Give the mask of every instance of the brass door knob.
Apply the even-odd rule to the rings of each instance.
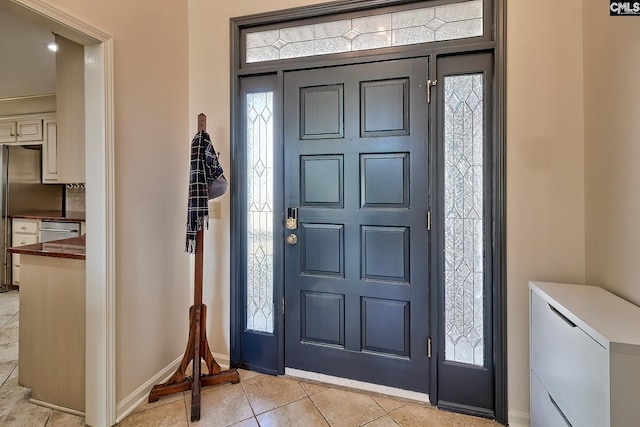
[[[289,234],[286,238],[287,243],[291,245],[295,245],[297,242],[297,235],[295,234]]]

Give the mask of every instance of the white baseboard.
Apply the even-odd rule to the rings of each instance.
[[[530,427],[530,414],[525,412],[517,411],[512,410],[508,412],[509,426],[512,427]]]
[[[417,401],[425,403],[429,403],[429,396],[428,394],[411,391],[359,381],[343,378],[291,368],[285,368],[285,375],[316,381],[357,389],[398,397]]]
[[[144,383],[128,396],[116,405],[116,422],[119,423],[130,414],[147,399],[152,387],[156,384],[160,384],[166,382],[174,373],[181,361],[183,356],[180,356]],[[229,356],[216,353],[212,353],[215,359],[224,371],[229,368]]]
[[[51,409],[80,417],[85,418],[85,412],[80,411],[65,407],[53,404],[32,398],[27,401],[33,404]]]
[[[167,381],[175,371],[182,359],[182,355],[181,355],[155,375],[145,382],[132,393],[116,405],[116,422],[119,423],[125,418],[147,399],[152,387],[156,384],[159,384]]]

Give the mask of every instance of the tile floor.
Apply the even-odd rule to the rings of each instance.
[[[330,426],[334,427],[351,426],[384,427],[407,426],[426,427],[433,426],[486,427],[499,425],[493,421],[441,411],[429,405],[287,377],[276,377],[240,370],[241,382],[234,385],[228,384],[205,388],[202,392],[201,417],[200,422],[190,423],[190,391],[165,397],[152,404],[144,403],[120,423],[118,427],[145,427],[234,426],[241,427]],[[28,403],[30,391],[18,385],[18,291],[0,294],[0,427],[71,427],[84,425],[84,419],[41,407]]]
[[[409,426],[414,427],[487,427],[500,425],[493,421],[441,411],[425,404],[307,381],[289,377],[275,377],[239,369],[241,380],[240,384],[228,384],[202,389],[201,418],[199,422],[190,423],[190,391],[180,395],[168,396],[153,404],[143,404],[117,426],[123,427],[170,426],[180,427],[197,426],[277,427],[294,426],[312,427],[319,426],[343,427],[350,426],[385,427]]]

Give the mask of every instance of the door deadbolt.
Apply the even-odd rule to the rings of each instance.
[[[297,235],[295,234],[289,234],[286,238],[287,243],[291,245],[295,245],[297,242]]]
[[[298,209],[296,208],[287,208],[286,228],[290,230],[294,230],[297,229],[298,225],[297,219],[298,213]]]

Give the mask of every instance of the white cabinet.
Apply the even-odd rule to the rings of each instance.
[[[566,426],[636,426],[640,415],[640,404],[637,400],[640,388],[640,308],[598,287],[552,283],[530,282],[530,335],[531,427]]]
[[[0,143],[7,143],[16,142],[17,138],[17,130],[16,121],[12,120],[0,120]]]
[[[42,152],[42,183],[58,183],[57,147],[57,121],[55,118],[45,119],[44,121],[45,143],[44,141]]]
[[[35,115],[23,115],[25,116],[4,117],[0,119],[0,143],[9,144],[17,144],[42,143],[43,139],[43,122],[42,117]]]
[[[12,220],[12,240],[11,246],[16,247],[39,243],[39,236],[40,220],[16,218]],[[20,285],[20,254],[12,254],[12,281],[13,285],[18,286]]]
[[[58,150],[57,121],[55,113],[41,113],[39,114],[30,114],[0,117],[0,144],[23,145],[42,145],[42,183],[54,183],[65,182],[59,180],[58,173]],[[24,176],[20,177],[12,177],[26,182],[31,176]],[[71,166],[71,176],[78,175],[73,166]],[[40,170],[40,164],[35,168],[31,168],[28,170]],[[40,178],[39,173],[37,178],[33,177],[39,182]],[[84,161],[82,161],[82,170],[84,170]],[[72,161],[66,163],[72,165]]]
[[[69,140],[65,141],[60,139],[58,121],[56,117],[51,117],[44,120],[44,139],[42,153],[42,182],[59,184],[64,183],[70,184],[83,183],[85,178],[84,169],[84,159],[77,159],[75,152],[70,158],[69,153],[75,150],[74,144],[68,144]]]
[[[56,153],[57,183],[85,183],[85,123],[84,82],[84,47],[57,34],[55,38],[59,47],[56,56],[56,88],[57,122]]]
[[[0,143],[8,143],[23,144],[38,143],[42,144],[42,183],[84,183],[85,179],[84,70],[84,47],[60,36],[56,36],[56,41],[59,47],[56,57],[56,113],[34,114],[0,118]]]

